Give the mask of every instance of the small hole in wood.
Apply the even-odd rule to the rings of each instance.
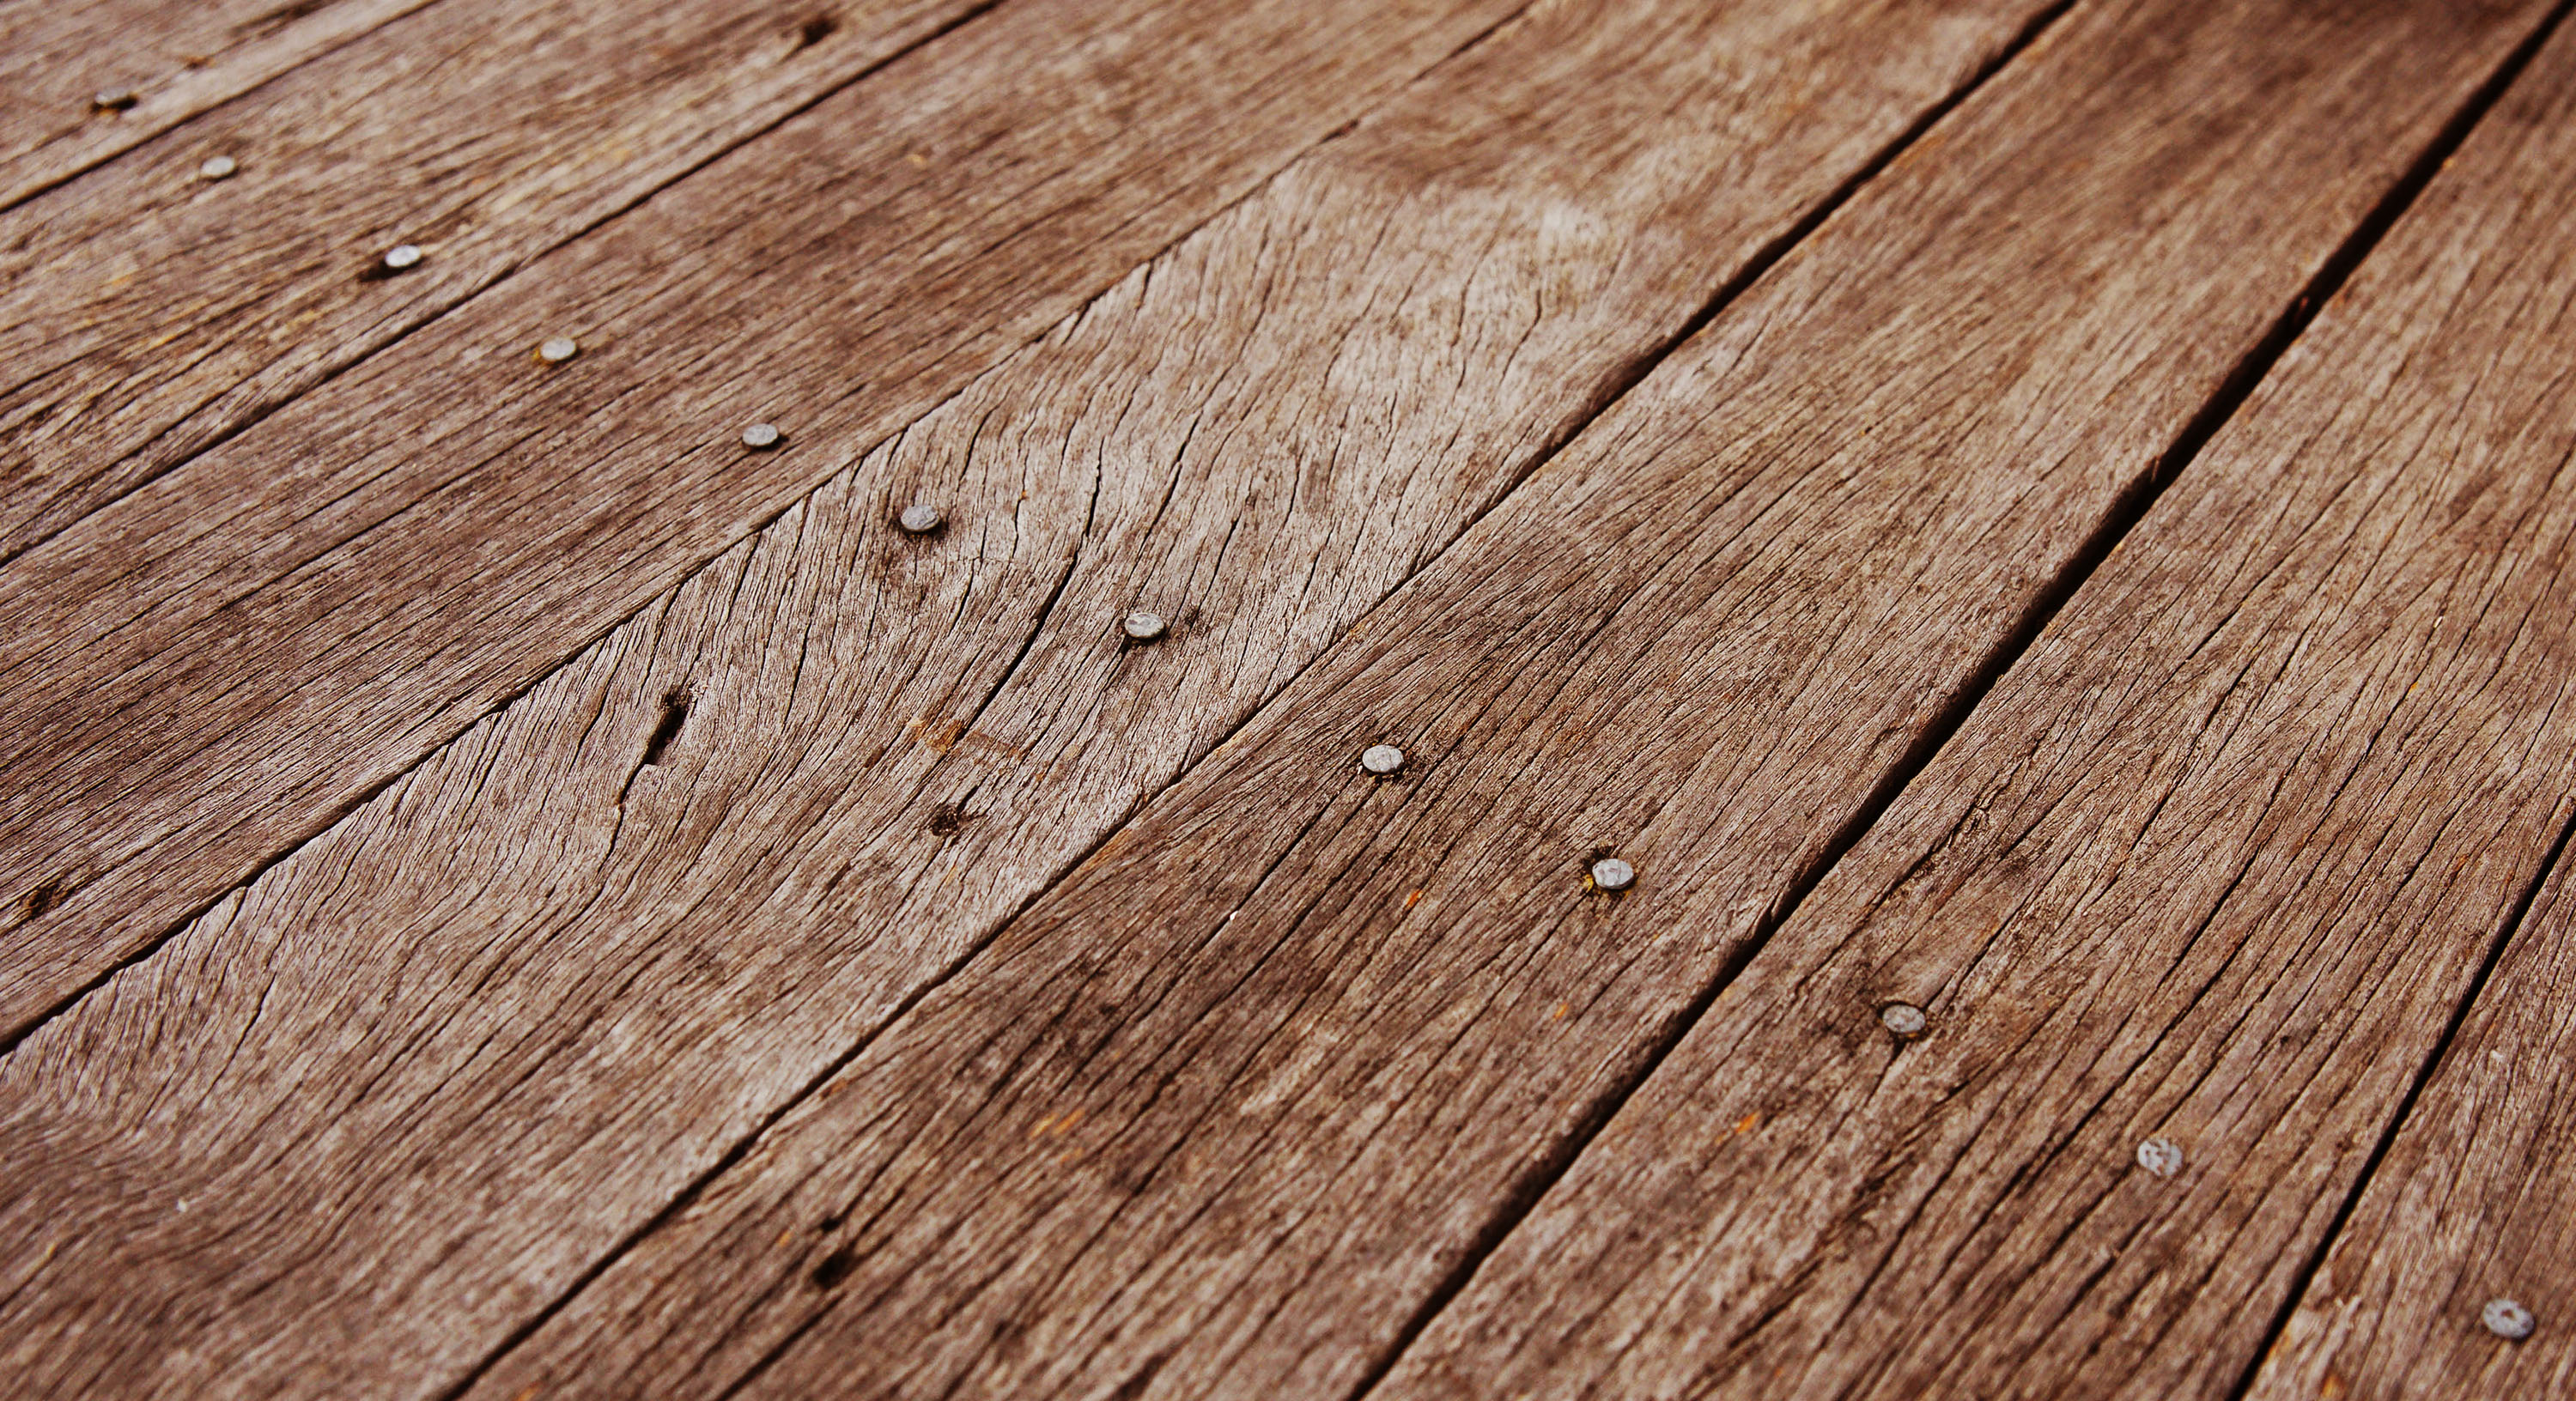
[[[954,804],[942,803],[935,807],[926,824],[930,833],[943,838],[953,836],[970,820],[977,815],[966,812]]]
[[[669,745],[677,738],[688,717],[691,699],[685,691],[675,689],[664,696],[659,720],[649,740],[641,762],[642,767],[658,766]]]
[[[829,1291],[843,1284],[855,1270],[856,1258],[854,1252],[845,1246],[830,1253],[817,1263],[810,1276],[813,1286],[818,1290]]]
[[[814,46],[834,34],[838,28],[838,20],[827,14],[819,14],[806,20],[800,28],[798,51]]]
[[[58,905],[64,893],[62,880],[56,879],[46,881],[28,892],[23,900],[24,918],[31,920],[42,916]]]
[[[834,1214],[825,1217],[818,1221],[814,1229],[819,1234],[827,1234],[840,1228],[844,1224],[845,1218],[842,1214]]]

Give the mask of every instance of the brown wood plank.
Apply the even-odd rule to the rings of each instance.
[[[1374,1374],[1446,1282],[1611,1098],[1980,665],[2346,237],[2541,16],[2213,4],[2080,8],[1590,429],[975,959],[863,1047],[846,1068],[480,1380],[472,1395],[1343,1396]],[[1644,872],[1625,897],[1587,888],[1586,863],[1609,846]],[[1370,780],[1354,759],[1382,740],[1413,755],[1403,778]]]
[[[14,0],[0,8],[0,209],[8,208],[408,12],[423,8],[431,0],[214,0],[210,3],[174,3],[170,0]],[[132,102],[102,107],[98,97],[122,90]]]
[[[1405,1358],[1378,1397],[1658,1395],[2229,1397],[2260,1358],[2275,1320],[2568,817],[2576,774],[2576,404],[2565,392],[2576,286],[2576,31],[2561,33],[2280,365],[1867,837],[1839,865]],[[2524,1372],[2475,1332],[2477,1307],[2432,1241],[2387,1237],[2384,1251],[2424,1257],[2399,1275],[2382,1255],[2345,1255],[2295,1336],[2273,1396],[2551,1396],[2566,1349]],[[2419,1293],[2389,1319],[2397,1349],[2437,1327],[2443,1363],[2411,1376],[2333,1357],[2330,1335],[2396,1289]],[[2391,1190],[2474,1197],[2484,1175],[2434,1126]],[[1927,1014],[1919,1038],[1891,1036],[1882,1009],[1900,1003]]]
[[[0,356],[11,370],[0,396],[0,562],[185,459],[975,8],[977,0],[702,1],[644,6],[608,0],[530,6],[517,0],[459,0],[408,18],[153,142],[110,167],[0,216]],[[425,249],[424,263],[402,277],[366,279],[388,249],[407,243]],[[236,162],[229,179],[203,180],[202,163],[219,156]],[[808,20],[832,21],[808,43]]]
[[[2427,1087],[2407,1116],[2248,1391],[2249,1401],[2389,1401],[2427,1397],[2552,1397],[2576,1394],[2576,1120],[2576,902],[2563,856],[2551,881],[2510,941]],[[2486,1312],[2500,1300],[2521,1307],[2530,1331],[2516,1339],[2490,1329]],[[2564,279],[2552,291],[2562,312],[2571,297]],[[2515,1319],[2507,1309],[2498,1316],[2510,1333]]]
[[[0,1321],[42,1386],[191,1391],[222,1378],[372,1393],[394,1375],[435,1391],[634,1230],[1292,677],[1337,632],[1508,488],[1752,262],[2044,12],[2028,4],[1894,16],[1863,2],[1796,13],[1748,4],[1553,4],[1416,86],[861,463],[21,1046],[0,1074],[0,1141],[26,1185],[0,1213],[0,1257],[39,1263]],[[1170,615],[1170,637],[1130,649],[1116,624],[1138,602]],[[887,520],[916,498],[946,512],[941,534],[909,539]],[[303,1349],[299,1318],[352,1322]]]
[[[1512,0],[1337,0],[1289,7],[1134,0],[1029,0],[924,46],[511,278],[508,295],[480,297],[0,568],[0,707],[0,882],[11,927],[0,933],[0,1028],[20,1029],[331,820],[1154,253],[1509,13]],[[593,347],[569,365],[536,365],[530,347],[564,333]],[[757,419],[785,425],[783,448],[750,452],[739,437]]]

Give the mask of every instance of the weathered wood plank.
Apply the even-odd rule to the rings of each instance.
[[[0,9],[0,208],[7,208],[408,12],[423,8],[431,0],[233,0],[180,4],[162,0],[14,0]],[[131,96],[129,104],[101,106],[96,99],[120,91]]]
[[[13,891],[0,940],[0,1028],[19,1029],[330,821],[852,460],[1508,12],[1512,0],[1336,0],[1293,7],[1130,0],[1030,0],[923,47],[514,276],[507,297],[482,296],[0,568],[0,707],[0,890]],[[533,364],[530,347],[564,333],[593,348],[563,367]],[[786,425],[785,447],[754,453],[738,436],[763,418]]]
[[[1886,815],[1706,1015],[1405,1359],[1378,1396],[1687,1395],[2226,1397],[2259,1359],[2274,1321],[2567,819],[2576,771],[2576,405],[2565,392],[2576,275],[2576,32],[2562,33],[2272,375]],[[2274,1395],[2544,1396],[2564,1346],[2528,1373],[2499,1363],[2432,1242],[2388,1237],[2386,1251],[2428,1256],[2398,1279],[2379,1255],[2343,1256]],[[2435,1325],[2455,1362],[2409,1377],[2333,1358],[2336,1327],[2420,1280],[2391,1341],[2402,1349]],[[2449,1153],[2391,1189],[2476,1195]],[[1927,1013],[1920,1038],[1892,1037],[1881,1017],[1891,1003]]]
[[[2511,942],[2424,1092],[2409,1113],[2254,1381],[2248,1401],[2393,1401],[2424,1397],[2554,1397],[2576,1390],[2576,1135],[2576,913],[2570,864],[2564,860]],[[2489,1329],[2486,1310],[2499,1299],[2519,1305],[2529,1317],[2529,1334],[2514,1340]]]
[[[0,562],[224,437],[975,8],[977,0],[703,1],[641,7],[609,0],[531,6],[514,0],[460,0],[405,19],[144,147],[108,168],[0,216],[0,361],[11,369],[0,395]],[[403,277],[367,279],[387,250],[405,242],[425,249],[425,262]],[[205,181],[200,166],[219,155],[236,163],[228,180]]]
[[[1551,4],[1328,145],[877,452],[21,1046],[0,1071],[0,1139],[22,1186],[0,1213],[0,1257],[43,1263],[0,1314],[21,1370],[56,1388],[379,1391],[390,1375],[436,1390],[633,1231],[1278,689],[1335,634],[1489,505],[1761,255],[2045,12],[2031,3],[1887,14],[1877,6]],[[1116,624],[1138,602],[1174,620],[1168,639],[1129,649]],[[888,519],[916,499],[945,511],[940,535],[907,538]],[[293,1322],[313,1316],[353,1321],[315,1340]]]
[[[860,1049],[850,1065],[482,1378],[472,1395],[1244,1395],[1343,1396],[1376,1372],[1459,1266],[1603,1108],[1906,752],[2361,219],[2540,15],[2211,3],[2079,9],[1530,481],[976,958]],[[1623,898],[1586,887],[1586,862],[1609,846],[1645,872]],[[1381,740],[1413,755],[1403,778],[1370,780],[1354,759]]]

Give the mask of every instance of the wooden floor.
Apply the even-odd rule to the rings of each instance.
[[[28,1397],[739,1398],[2544,1398],[2576,1395],[2576,220],[2576,0],[2037,0],[0,0],[0,1395]]]

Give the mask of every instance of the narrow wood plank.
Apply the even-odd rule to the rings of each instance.
[[[2389,1401],[2421,1397],[2552,1397],[2576,1392],[2576,1139],[2576,915],[2575,868],[2562,859],[2398,1133],[2254,1381],[2248,1401]],[[2499,1300],[2521,1306],[2531,1330],[2518,1339],[2489,1328],[2487,1309]]]
[[[480,1380],[471,1396],[1343,1396],[1376,1373],[1425,1305],[1628,1077],[2052,578],[2444,122],[2540,17],[2251,3],[2080,8],[1592,428],[987,949],[864,1046],[846,1068]],[[1609,847],[1644,873],[1623,897],[1589,887],[1586,863]],[[1380,741],[1412,756],[1401,778],[1373,780],[1354,761]]]
[[[924,47],[513,277],[507,297],[481,297],[0,568],[0,709],[0,889],[13,891],[0,937],[0,1028],[19,1029],[304,839],[883,439],[1507,13],[1514,0],[1334,0],[1292,7],[1134,0],[1030,0]],[[594,347],[568,366],[534,364],[530,348],[565,333]],[[755,453],[739,435],[764,419],[785,425],[784,447]]]
[[[220,1382],[379,1394],[392,1376],[439,1388],[668,1202],[1272,694],[1344,626],[1501,494],[1758,255],[2044,12],[2031,3],[1891,16],[1875,6],[1551,4],[1322,149],[876,453],[27,1042],[0,1071],[1,1139],[20,1187],[0,1213],[0,1257],[29,1263],[0,1325],[41,1387],[191,1391]],[[1130,648],[1117,620],[1139,602],[1169,615],[1169,637]],[[945,512],[940,534],[908,538],[888,518],[916,500]]]
[[[1412,1350],[1378,1397],[1658,1395],[2229,1397],[2568,817],[2576,768],[2576,412],[2566,391],[2576,268],[2576,32],[2562,33],[2278,368],[1877,826],[1825,882]],[[2386,1255],[2347,1254],[2314,1302],[2272,1396],[2550,1396],[2563,1346],[2527,1372],[2500,1358],[2432,1240],[2386,1237],[2384,1252],[2425,1257],[2393,1277]],[[2417,1280],[2430,1295],[2389,1316],[2399,1349],[2437,1326],[2449,1362],[2409,1375],[2334,1357],[2335,1334]],[[2481,1170],[2428,1138],[2391,1190],[2474,1198]],[[1889,1004],[1923,1009],[1919,1039],[1889,1034]],[[2513,1219],[2501,1194],[2479,1235]]]
[[[182,461],[975,8],[976,0],[696,0],[644,7],[604,0],[533,6],[511,0],[456,0],[392,25],[0,219],[0,361],[11,368],[0,398],[0,562]],[[423,264],[403,277],[368,279],[388,249],[407,242],[426,251]],[[210,183],[200,168],[216,156],[234,161],[236,174]]]
[[[8,208],[408,12],[423,8],[431,0],[228,0],[174,5],[166,0],[14,0],[0,9],[0,209]],[[132,96],[129,104],[102,107],[96,98],[119,90]]]

